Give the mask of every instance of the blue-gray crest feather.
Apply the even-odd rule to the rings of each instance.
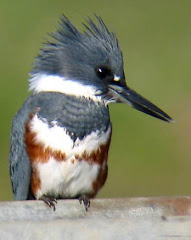
[[[45,43],[34,63],[34,67],[31,73],[32,76],[37,73],[57,75],[67,77],[70,79],[74,79],[83,80],[86,85],[89,80],[92,84],[94,82],[90,79],[94,77],[92,70],[98,65],[110,65],[109,68],[114,69],[115,72],[122,72],[123,68],[123,62],[121,49],[120,49],[117,38],[114,32],[110,31],[106,26],[101,17],[95,16],[97,21],[96,23],[90,18],[86,19],[85,28],[84,32],[80,32],[65,15],[61,15],[60,22],[56,32],[50,34],[52,39]]]
[[[114,32],[109,31],[109,30],[103,21],[101,17],[95,15],[96,18],[98,23],[96,24],[90,17],[86,20],[87,24],[83,24],[87,30],[83,32],[85,33],[81,33],[72,23],[65,15],[62,15],[60,19],[60,23],[56,33],[49,34],[60,43],[65,45],[74,43],[86,45],[88,41],[91,42],[93,39],[101,42],[104,46],[105,47],[110,47],[113,49],[119,50],[120,53],[121,51],[119,47],[117,38]]]

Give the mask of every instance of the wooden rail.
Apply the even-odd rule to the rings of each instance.
[[[191,197],[162,197],[111,199],[97,199],[91,200],[91,207],[87,213],[83,206],[76,200],[59,200],[57,204],[55,212],[50,208],[45,205],[42,201],[0,202],[0,240],[39,240],[44,239],[49,240],[95,240],[99,239],[110,240],[191,240]]]

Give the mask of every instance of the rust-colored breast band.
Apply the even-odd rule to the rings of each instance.
[[[37,162],[46,163],[49,159],[51,157],[55,157],[53,158],[57,161],[65,161],[66,159],[66,158],[65,154],[60,151],[54,151],[48,147],[45,148],[43,144],[44,143],[39,143],[37,139],[37,135],[36,133],[31,131],[30,127],[30,123],[32,119],[33,115],[32,115],[29,121],[26,125],[25,130],[25,140],[27,151],[28,154],[32,165],[33,162]]]
[[[49,148],[50,147],[45,148],[42,143],[39,143],[36,138],[37,138],[37,134],[36,133],[31,131],[30,125],[31,121],[35,114],[31,114],[28,122],[25,127],[25,139],[26,149],[30,160],[32,172],[31,170],[31,180],[30,185],[31,191],[35,197],[37,192],[41,187],[41,182],[39,176],[38,170],[36,166],[37,163],[47,163],[51,156],[52,158],[53,156],[56,161],[64,161],[67,159],[66,158],[65,154],[64,154],[59,151],[54,151]]]

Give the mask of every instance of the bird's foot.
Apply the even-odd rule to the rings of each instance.
[[[86,195],[81,195],[78,199],[81,205],[82,201],[84,205],[86,211],[88,211],[88,209],[90,206],[90,198]]]
[[[54,197],[48,196],[43,195],[40,199],[41,200],[45,203],[50,207],[52,207],[54,211],[56,210],[55,203],[57,203],[57,201]]]

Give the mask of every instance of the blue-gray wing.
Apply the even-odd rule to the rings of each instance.
[[[28,194],[29,190],[31,171],[30,162],[26,150],[24,138],[25,134],[25,125],[28,119],[29,111],[30,110],[26,108],[26,104],[24,104],[20,111],[17,113],[13,120],[11,133],[10,148],[10,160],[9,165],[10,175],[14,197],[15,200],[23,200],[27,199]]]

